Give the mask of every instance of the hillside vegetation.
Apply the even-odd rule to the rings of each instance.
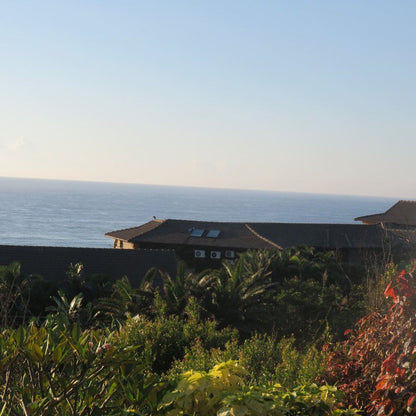
[[[395,265],[387,265],[383,271],[353,270],[338,261],[334,253],[320,253],[308,248],[244,253],[234,264],[224,263],[220,269],[194,273],[180,263],[175,279],[154,269],[150,271],[139,288],[132,288],[127,277],[113,283],[99,276],[86,276],[81,264],[71,265],[64,285],[59,288],[37,276],[21,276],[19,263],[0,267],[0,308],[2,327],[0,340],[1,414],[10,415],[279,415],[398,415],[415,414],[416,392],[414,374],[416,358],[414,264],[399,273]]]

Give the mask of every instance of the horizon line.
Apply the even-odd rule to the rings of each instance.
[[[56,178],[34,177],[0,176],[0,179],[34,180],[42,181],[65,182],[90,183],[91,184],[107,184],[122,185],[151,186],[160,187],[202,189],[213,190],[247,191],[254,192],[279,193],[285,194],[312,195],[330,196],[349,197],[360,197],[380,199],[382,198],[404,200],[416,200],[416,198],[412,198],[400,196],[382,195],[355,194],[339,193],[334,193],[299,191],[286,191],[271,189],[236,188],[228,187],[199,186],[197,185],[179,185],[150,183],[130,182],[117,181],[95,180],[71,179],[60,179]]]

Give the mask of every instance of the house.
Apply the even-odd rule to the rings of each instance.
[[[398,226],[401,227],[416,227],[416,201],[410,201],[400,200],[394,205],[385,212],[384,213],[368,215],[355,218],[355,221],[362,221],[363,224],[371,225],[378,224],[382,224],[388,227],[394,228]]]
[[[224,259],[233,260],[238,253],[250,249],[261,249],[274,248],[280,250],[291,247],[305,245],[324,250],[335,250],[341,252],[346,259],[356,262],[360,252],[364,250],[383,251],[385,242],[385,230],[377,225],[331,224],[262,223],[224,222],[217,222],[182,220],[170,219],[162,220],[156,219],[136,227],[109,232],[105,234],[114,240],[114,248],[121,249],[173,249],[179,258],[183,259],[189,264],[206,267],[218,264]]]
[[[257,234],[248,224],[243,223],[198,221],[169,219],[163,220],[156,219],[137,227],[109,232],[105,235],[114,239],[114,248],[121,249],[174,249],[178,257],[190,263],[195,259],[204,267],[216,262],[220,263],[222,259],[226,258],[231,260],[235,258],[237,253],[251,249],[281,248],[276,244]]]

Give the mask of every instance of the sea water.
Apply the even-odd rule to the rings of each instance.
[[[396,199],[384,198],[260,191],[126,184],[26,179],[0,178],[0,244],[87,247],[112,247],[112,240],[104,236],[106,232],[136,226],[151,220],[154,216],[160,219],[172,218],[179,219],[218,221],[277,222],[306,223],[354,223],[354,218],[358,216],[383,212],[396,202]]]

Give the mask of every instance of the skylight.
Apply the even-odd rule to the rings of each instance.
[[[213,238],[217,238],[219,235],[221,231],[219,230],[214,229],[210,229],[207,234],[206,237]]]
[[[191,231],[190,236],[195,237],[201,237],[203,234],[205,230],[203,229],[201,229],[195,228]]]

